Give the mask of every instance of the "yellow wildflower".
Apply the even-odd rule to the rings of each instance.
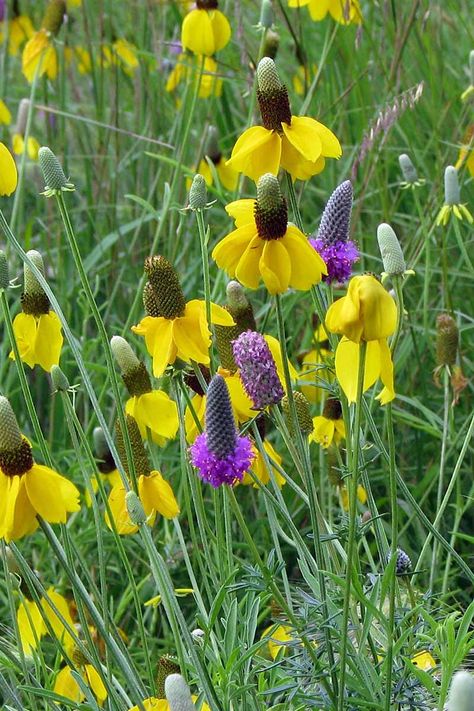
[[[319,444],[324,448],[328,448],[332,443],[339,444],[340,441],[345,438],[345,426],[342,417],[342,411],[340,401],[330,397],[326,402],[324,406],[323,414],[313,418],[313,432],[310,434],[309,439]]]
[[[273,660],[274,660],[279,656],[284,656],[289,642],[291,642],[293,638],[291,634],[292,630],[290,626],[278,623],[275,623],[264,630],[261,636],[262,639],[268,637],[268,650]]]
[[[181,53],[178,57],[175,65],[168,77],[165,89],[170,93],[174,92],[180,83],[185,80],[194,81],[195,72],[200,72],[202,64],[202,70],[198,92],[198,98],[208,98],[212,96],[220,97],[222,93],[222,79],[218,74],[218,65],[215,59],[211,57],[196,57],[195,62],[191,63],[188,55]]]
[[[350,23],[359,24],[362,22],[362,17],[359,0],[288,0],[288,4],[290,8],[294,8],[307,7],[313,21],[319,21],[324,19],[328,13],[337,22],[345,25]]]
[[[9,150],[4,144],[0,142],[0,196],[8,196],[15,191],[18,180],[17,168],[14,160]]]
[[[55,680],[53,691],[59,695],[72,700],[80,704],[86,697],[72,674],[70,666],[65,666],[59,672]],[[107,697],[107,691],[97,670],[90,664],[86,662],[80,665],[80,671],[84,682],[93,692],[99,705],[102,706]]]
[[[20,155],[24,153],[25,147],[29,158],[35,162],[38,158],[38,153],[40,148],[40,144],[36,138],[30,135],[25,145],[24,136],[19,133],[14,133],[12,141],[12,147],[13,151],[16,155]]]
[[[20,15],[16,13],[15,8],[13,8],[13,17],[7,22],[3,20],[0,24],[0,42],[4,41],[6,35],[8,39],[8,51],[11,56],[16,56],[19,54],[20,46],[34,35],[34,28],[30,18],[26,15]]]
[[[170,711],[170,707],[169,702],[165,699],[159,699],[155,697],[150,697],[143,700],[142,704],[145,711]],[[207,703],[203,702],[201,705],[201,711],[210,711],[210,708]],[[141,711],[140,707],[137,704],[129,709],[129,711]],[[191,696],[193,703],[197,702],[199,696],[193,695]]]
[[[11,113],[3,100],[0,100],[0,124],[5,125],[9,125],[11,122]]]
[[[430,671],[436,667],[436,662],[433,657],[427,650],[417,652],[411,660],[413,664],[414,664],[421,669],[426,672]]]
[[[262,453],[253,445],[252,450],[254,457],[251,466],[251,470],[257,478],[259,483],[255,482],[249,472],[245,472],[241,483],[242,485],[251,486],[258,489],[260,484],[267,486],[271,478],[268,464]],[[278,470],[272,463],[273,460],[277,465],[281,465],[282,461],[282,457],[278,454],[272,445],[268,440],[263,439],[263,447],[269,460],[272,473],[276,483],[280,488],[287,482]]]
[[[344,511],[349,511],[349,494],[346,485],[342,484],[339,488],[340,499],[341,501],[341,505]],[[367,502],[367,493],[362,484],[358,484],[357,489],[357,498],[359,502],[363,505]]]
[[[197,55],[202,55],[211,56],[225,47],[230,40],[231,32],[230,25],[225,15],[217,9],[218,5],[217,0],[197,0],[196,5],[197,7],[186,15],[182,23],[181,42],[183,48],[188,49]]]

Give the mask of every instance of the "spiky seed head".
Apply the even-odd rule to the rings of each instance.
[[[189,192],[189,207],[193,210],[204,210],[207,204],[207,186],[204,177],[199,173],[194,176]]]
[[[171,320],[184,315],[186,305],[185,298],[176,271],[169,261],[164,256],[155,256],[145,259],[145,271],[154,293],[155,300],[154,302],[159,311],[159,315]]]
[[[258,89],[265,94],[271,94],[277,91],[281,90],[282,86],[275,63],[270,57],[263,57],[260,61],[257,67],[257,77]]]
[[[278,239],[284,236],[286,232],[288,224],[288,214],[286,201],[282,194],[278,180],[273,174],[267,173],[260,177],[257,184],[257,197],[254,210],[255,220],[259,236],[263,239],[267,240]]]
[[[268,130],[275,130],[280,133],[282,132],[281,123],[291,124],[291,111],[287,91],[285,87],[281,84],[275,62],[269,57],[263,57],[260,61],[257,67],[257,82],[258,86],[257,95],[263,126]]]
[[[119,336],[112,336],[110,343],[112,352],[119,367],[122,374],[127,374],[135,369],[140,365],[140,361],[133,351],[131,347],[123,337]]]
[[[324,209],[316,239],[321,239],[326,244],[332,244],[338,242],[347,242],[350,234],[350,224],[353,201],[353,190],[351,180],[346,180],[337,187],[331,195]]]
[[[136,525],[140,525],[145,524],[147,520],[147,516],[144,509],[143,505],[136,493],[132,489],[126,493],[125,497],[125,501],[128,514],[132,523]]]
[[[158,659],[156,681],[156,690],[157,698],[161,699],[165,698],[165,681],[168,676],[172,674],[180,674],[180,667],[176,658],[169,655],[163,655]]]
[[[381,223],[377,229],[377,237],[385,273],[391,276],[403,275],[406,270],[406,265],[403,253],[397,237],[394,231],[390,225],[386,223]]]
[[[310,435],[314,429],[311,415],[309,402],[302,392],[295,391],[293,393],[293,397],[296,413],[297,424],[303,435]],[[291,434],[295,434],[296,429],[291,414],[291,410],[289,400],[286,394],[281,401],[282,409],[288,424],[288,428]]]
[[[192,700],[191,693],[187,684],[183,677],[179,674],[170,674],[165,681],[165,694],[171,711],[195,711],[196,708]]]
[[[12,450],[17,448],[21,445],[22,439],[21,434],[14,411],[13,410],[8,399],[4,396],[0,396],[0,450]]]
[[[445,205],[457,205],[461,203],[460,193],[460,189],[457,169],[453,166],[446,166],[444,177],[445,193]]]
[[[63,23],[66,12],[66,4],[65,0],[49,0],[42,22],[41,27],[45,29],[53,35],[56,35],[59,31]]]
[[[209,450],[219,458],[223,459],[234,452],[236,443],[237,432],[228,389],[225,379],[220,375],[215,375],[211,380],[208,387],[206,401],[205,424],[207,439],[207,446]]]
[[[411,184],[416,183],[418,179],[418,175],[415,167],[409,156],[406,154],[401,154],[399,157],[399,162],[400,168],[402,172],[403,177],[406,183]]]
[[[459,342],[459,332],[458,327],[453,317],[448,314],[440,314],[437,318],[437,335],[436,344],[437,366],[451,366],[455,364],[457,357]]]
[[[66,392],[70,389],[70,384],[68,379],[62,370],[58,365],[53,365],[51,369],[51,379],[54,392]]]
[[[144,475],[149,475],[151,468],[148,456],[144,446],[138,425],[135,419],[126,413],[126,421],[133,459],[137,476]],[[125,470],[129,473],[124,436],[119,422],[117,420],[116,427],[116,436],[117,450]]]
[[[143,303],[147,316],[157,317],[161,316],[158,300],[151,283],[147,281],[144,286],[143,293]]]
[[[7,398],[0,396],[0,468],[6,476],[22,475],[31,469],[34,463],[31,447],[27,441],[22,438],[15,415]]]
[[[4,250],[0,250],[0,290],[6,290],[9,286],[9,269],[8,264]]]

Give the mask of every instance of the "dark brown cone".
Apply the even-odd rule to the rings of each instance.
[[[147,316],[158,317],[162,315],[160,310],[156,295],[152,286],[148,280],[145,284],[143,291],[143,303]]]
[[[59,31],[63,23],[64,17],[66,13],[66,4],[64,0],[50,0],[45,12],[42,23],[42,27],[55,36]]]
[[[198,378],[194,372],[187,372],[184,376],[184,380],[187,385],[197,394],[203,396],[205,393]],[[198,366],[203,376],[205,382],[209,383],[211,379],[210,370],[204,365],[201,364]]]
[[[169,655],[164,655],[159,658],[157,666],[156,687],[157,699],[165,699],[165,692],[164,690],[166,677],[172,674],[179,674],[181,670],[176,658]]]
[[[41,315],[49,313],[50,307],[50,303],[48,298],[45,293],[36,292],[34,293],[30,293],[22,292],[21,299],[22,311],[26,314],[30,314],[38,317]]]
[[[197,9],[201,9],[208,10],[217,9],[218,7],[218,0],[196,0],[196,3]],[[159,698],[165,698],[163,697],[165,696],[161,697]]]
[[[338,420],[342,418],[342,409],[340,401],[334,398],[329,398],[326,402],[323,409],[323,415],[326,419],[333,420]]]
[[[149,460],[141,436],[137,423],[134,418],[127,414],[126,419],[128,432],[137,476],[144,475],[149,475],[151,468]],[[117,449],[124,468],[129,475],[124,437],[118,420],[116,426],[116,437]]]
[[[442,314],[437,317],[437,339],[436,344],[437,366],[449,365],[455,365],[459,343],[459,332],[455,320],[448,314]]]
[[[282,198],[280,204],[276,207],[268,209],[263,208],[261,204],[257,201],[255,202],[254,215],[258,233],[261,239],[269,240],[278,239],[284,236],[286,232],[288,224],[288,214],[286,200]]]
[[[129,371],[125,374],[122,374],[122,378],[131,397],[138,396],[151,392],[152,390],[151,380],[145,365],[141,361],[138,366]]]
[[[29,444],[26,440],[23,440],[20,446],[12,450],[0,450],[0,468],[6,476],[23,475],[31,469],[34,463],[31,446]]]
[[[280,133],[282,132],[281,124],[284,123],[291,125],[291,110],[289,102],[288,93],[286,87],[281,87],[280,89],[276,89],[271,92],[263,92],[257,89],[257,95],[262,121],[262,125],[268,130],[274,130]]]
[[[252,307],[249,303],[245,308],[237,308],[227,305],[223,307],[233,316],[236,325],[230,327],[215,325],[214,328],[217,348],[221,365],[227,370],[233,373],[237,370],[233,354],[232,342],[243,332],[249,330],[256,330],[256,325]]]
[[[145,271],[153,290],[160,315],[167,319],[172,319],[183,316],[186,304],[184,295],[176,272],[174,268],[167,259],[162,256],[154,256],[145,259]]]

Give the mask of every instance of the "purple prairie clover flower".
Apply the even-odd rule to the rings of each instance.
[[[353,196],[352,182],[346,180],[336,188],[330,197],[324,210],[316,238],[310,238],[310,242],[326,263],[328,275],[322,277],[327,283],[344,282],[351,276],[352,265],[359,257],[358,249],[354,242],[349,239],[349,233]]]
[[[244,474],[248,469],[254,457],[251,439],[239,436],[232,411],[228,388],[224,378],[217,374],[211,380],[207,391],[205,421],[205,431],[197,437],[190,450],[192,464],[197,468],[202,479],[216,488],[224,484],[233,485],[238,481],[242,480]]]
[[[268,406],[279,403],[284,395],[284,391],[278,376],[275,362],[268,346],[263,336],[259,333],[249,330],[242,333],[233,343],[233,353],[235,362],[239,370],[242,383],[247,394],[254,404],[255,409],[262,410]]]

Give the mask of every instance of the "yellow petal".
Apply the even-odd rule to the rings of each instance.
[[[259,262],[264,246],[264,241],[256,235],[250,242],[243,253],[235,270],[235,276],[243,285],[249,288],[256,289],[259,284],[261,276],[259,266]]]
[[[211,302],[210,306],[211,316],[211,320],[212,324],[231,327],[235,325],[235,321],[229,312],[221,306],[212,302]],[[204,302],[200,302],[203,304],[204,310],[203,312],[205,316],[205,306]]]
[[[310,435],[309,439],[319,444],[324,448],[328,448],[333,440],[335,428],[334,420],[329,419],[323,416],[318,416],[313,418],[313,425],[314,429],[312,434]]]
[[[209,349],[211,342],[211,334],[207,328],[207,336],[203,338],[200,321],[193,316],[186,316],[174,320],[173,325],[173,337],[175,345],[177,349],[177,356],[189,364],[193,360],[198,363],[209,364]]]
[[[179,514],[180,509],[170,485],[158,471],[152,471],[149,476],[141,476],[139,479],[139,494],[144,506],[147,511],[152,509],[170,520]]]
[[[283,240],[269,240],[264,242],[264,246],[262,251],[262,255],[259,261],[259,269],[266,287],[270,294],[284,293],[288,288],[291,274],[291,265],[288,253],[284,245]]]
[[[27,144],[27,150],[28,156],[31,160],[35,161],[38,159],[38,155],[40,147],[40,145],[37,139],[31,136],[29,136]]]
[[[181,43],[184,49],[188,49],[197,55],[205,55],[210,56],[214,54],[216,49],[214,33],[210,15],[206,10],[200,9],[194,9],[186,15],[182,23],[181,38]]]
[[[343,337],[339,343],[336,350],[335,359],[336,377],[349,402],[355,402],[357,398],[358,372],[359,363],[360,345]],[[372,386],[379,376],[380,370],[380,352],[377,340],[367,344],[364,375],[363,392]]]
[[[62,329],[61,323],[57,315],[53,310],[47,314],[43,314],[39,317],[38,322],[35,345],[36,361],[46,372],[50,372],[53,365],[58,365],[63,342]]]
[[[126,412],[133,416],[141,430],[142,436],[146,437],[146,428],[161,438],[171,439],[175,437],[179,426],[178,414],[176,404],[166,393],[159,391],[154,391],[129,399],[126,404]]]
[[[130,521],[125,501],[126,489],[122,486],[116,486],[111,491],[108,498],[108,503],[115,526],[119,535],[125,535],[132,534],[138,531],[138,527]],[[105,522],[109,529],[113,529],[112,528],[108,513],[106,511],[105,518]]]
[[[293,147],[307,160],[314,162],[318,159],[322,152],[322,144],[318,129],[318,122],[311,118],[307,117],[300,117],[292,116],[290,125],[283,122],[282,127],[284,134]]]
[[[339,141],[333,132],[323,124],[315,120],[314,119],[314,124],[316,124],[316,128],[322,145],[322,156],[339,159],[342,154],[342,149]]]
[[[284,134],[282,138],[281,165],[294,179],[306,180],[324,169],[325,162],[323,157],[319,156],[316,161],[309,161],[291,144]]]
[[[385,338],[379,341],[380,373],[380,379],[384,385],[383,389],[376,399],[380,401],[383,406],[395,398],[394,381],[394,372],[390,349]]]
[[[64,643],[67,648],[72,648],[75,643],[74,639],[66,629],[63,622],[58,616],[47,599],[44,596],[41,600],[41,605],[57,638]],[[73,621],[67,600],[52,588],[49,588],[47,592],[48,598],[71,628],[76,629]]]
[[[280,341],[274,337],[264,333],[264,338],[269,348],[276,365],[278,375],[283,388],[286,390],[286,383],[284,375],[282,354]],[[290,361],[288,361],[288,365],[290,373],[290,377],[293,382],[298,378],[298,373]]]
[[[20,357],[20,359],[30,367],[33,368],[36,363],[36,354],[35,349],[37,326],[37,319],[31,314],[18,313],[13,322],[13,329]],[[14,360],[13,350],[8,356]]]
[[[16,540],[35,531],[38,527],[38,521],[36,517],[36,511],[30,502],[26,489],[25,482],[25,477],[14,476],[9,478],[9,485],[8,496],[5,514],[4,527],[3,535],[7,543],[11,540]]]
[[[12,150],[15,155],[20,155],[24,152],[25,144],[24,139],[22,135],[18,133],[14,133],[12,140]]]
[[[120,38],[113,43],[113,48],[114,50],[121,60],[128,68],[133,69],[137,68],[139,64],[137,57],[137,50],[135,46],[126,40],[122,38]]]
[[[215,9],[209,11],[209,15],[211,23],[214,40],[214,51],[212,54],[221,50],[228,44],[231,34],[231,28],[229,22],[226,17],[221,11]]]
[[[277,175],[280,164],[282,142],[280,136],[274,131],[270,131],[261,126],[256,126],[248,129],[240,136],[236,142],[232,151],[231,158],[227,162],[236,172],[241,172],[256,182],[264,173],[270,173]]]
[[[219,372],[225,378],[227,387],[228,387],[231,404],[234,416],[238,423],[244,422],[255,416],[255,411],[253,408],[253,403],[246,393],[243,387],[242,382],[238,374],[229,374],[228,371],[224,371],[220,367]]]
[[[85,664],[85,673],[89,687],[91,688],[93,692],[96,697],[100,706],[106,700],[107,696],[107,691],[97,670],[90,664]]]
[[[71,673],[71,669],[66,665],[58,674],[56,678],[53,690],[55,693],[79,703],[84,700],[85,696]]]
[[[21,643],[24,654],[31,655],[32,650],[36,649],[41,638],[46,632],[46,628],[42,617],[41,612],[35,602],[25,599],[20,604],[17,613],[17,621]]]
[[[24,48],[22,56],[22,71],[27,80],[31,83],[37,71],[39,77],[47,71],[48,65],[51,55],[48,51],[50,48],[48,35],[46,29],[42,29],[33,35],[28,41]]]
[[[80,510],[79,498],[80,494],[74,484],[48,467],[34,463],[32,467],[24,476],[27,493],[32,506],[40,516],[50,523],[66,523],[67,513]]]
[[[275,624],[263,630],[262,638],[269,637],[268,648],[272,659],[276,659],[278,655],[283,656],[286,652],[286,643],[291,641],[293,638],[291,635],[291,629],[289,626],[280,624]]]
[[[145,336],[145,343],[148,351],[153,358],[153,373],[155,377],[160,377],[163,373],[167,365],[175,362],[177,350],[173,340],[173,321],[160,317],[146,317],[136,326],[132,327],[132,331]]]
[[[158,699],[154,697],[149,697],[148,699],[144,699],[142,702],[143,707],[145,711],[169,711],[169,702],[165,699]],[[130,708],[129,711],[141,711],[138,705],[137,705]],[[202,708],[204,710],[205,703]]]
[[[291,265],[291,272],[290,287],[300,290],[309,290],[311,286],[321,281],[322,274],[327,274],[327,269],[323,260],[306,238],[296,227],[289,225],[282,241],[288,253]]]
[[[9,196],[15,191],[18,178],[16,164],[10,152],[3,143],[0,142],[0,196]]]
[[[3,100],[0,100],[0,124],[7,125],[11,124],[11,113],[6,105]]]
[[[226,160],[222,157],[217,164],[216,168],[221,184],[229,191],[233,192],[237,188],[238,180],[238,174],[231,166],[226,164]]]
[[[192,407],[198,420],[202,427],[199,429],[189,406],[186,407],[185,416],[185,423],[186,439],[188,443],[192,443],[204,428],[205,408],[206,397],[196,393],[191,400]]]
[[[242,225],[228,235],[217,244],[212,252],[212,256],[219,268],[224,270],[229,276],[234,277],[238,266],[243,254],[253,239],[258,237],[255,222]]]
[[[255,224],[255,210],[256,200],[248,198],[249,199],[242,199],[234,201],[226,205],[225,209],[228,214],[233,217],[237,228],[241,227],[248,224]]]

